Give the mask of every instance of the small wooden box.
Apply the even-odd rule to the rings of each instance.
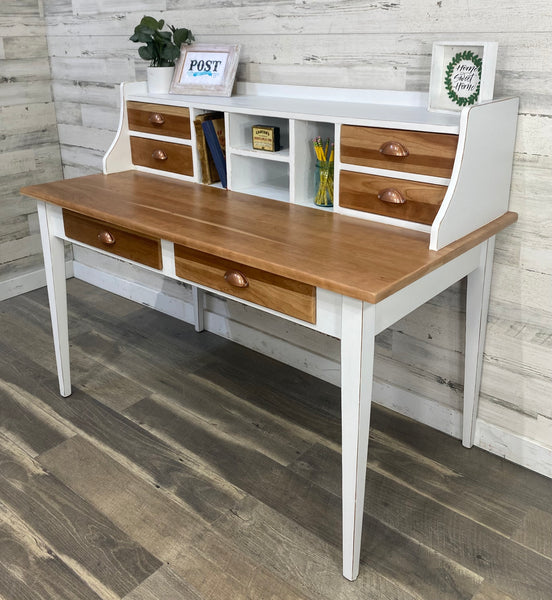
[[[252,128],[252,143],[253,149],[274,152],[280,150],[280,128],[276,126],[253,125]]]

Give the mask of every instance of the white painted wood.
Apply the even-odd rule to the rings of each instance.
[[[404,228],[429,234],[431,231],[431,226],[409,221],[405,221],[398,219],[351,209],[345,208],[339,205],[338,208],[333,207],[337,213],[359,219],[367,220],[375,222]],[[338,198],[340,194],[336,194]]]
[[[125,83],[120,84],[120,117],[119,126],[115,137],[111,145],[105,154],[102,161],[103,173],[106,174],[128,170],[133,168],[131,158],[127,111],[125,97]]]
[[[243,115],[247,121],[253,116],[261,116],[265,118],[285,119],[294,118],[302,120],[318,120],[322,122],[335,123],[345,122],[353,124],[445,133],[459,133],[459,116],[455,114],[430,113],[423,106],[398,104],[405,99],[402,93],[378,90],[373,96],[369,93],[363,94],[363,90],[347,90],[345,94],[335,88],[324,88],[324,93],[313,102],[312,89],[296,86],[278,86],[278,92],[274,87],[256,86],[255,90],[264,89],[264,94],[238,95],[227,98],[203,96],[165,95],[155,95],[156,101],[175,106],[196,106],[206,110],[214,110]],[[145,102],[151,100],[144,87],[137,84],[129,84],[127,99]],[[384,103],[379,104],[368,100],[370,97]],[[274,96],[268,95],[272,90],[279,94]],[[360,96],[367,99],[360,102]],[[245,88],[249,93],[253,88]]]
[[[195,286],[192,289],[192,297],[194,313],[194,324],[196,332],[200,332],[204,330],[204,292]]]
[[[162,268],[163,274],[168,277],[172,278],[176,278],[175,265],[174,244],[165,240],[161,240]]]
[[[366,471],[373,376],[375,328],[375,306],[344,296],[342,308],[341,373],[342,419],[342,507],[343,529],[343,576],[352,581],[358,577],[366,476]]]
[[[189,146],[193,145],[191,139],[177,138],[155,134],[153,133],[147,133],[135,131],[129,132],[130,137],[136,137],[161,141],[166,141],[171,143]]]
[[[315,207],[314,200],[316,194],[315,183],[315,172],[316,158],[313,147],[312,140],[319,136],[324,140],[328,138],[334,143],[336,128],[334,124],[316,121],[292,120],[294,136],[294,142],[293,146],[294,158],[291,162],[291,185],[293,201],[304,206]],[[336,195],[334,192],[334,200]]]
[[[390,177],[407,180],[440,185],[449,185],[451,179],[425,175],[421,174],[397,171],[390,169],[382,169],[349,164],[340,162],[337,166],[341,169],[361,173],[371,174],[386,177]]]
[[[479,267],[482,244],[432,271],[427,275],[383,300],[376,305],[376,320],[375,324],[376,334],[381,332],[405,316]]]
[[[60,394],[64,397],[71,395],[69,347],[65,271],[64,241],[51,233],[49,225],[49,206],[42,202],[37,203],[43,251],[46,277],[56,360],[60,390]]]
[[[516,132],[517,114],[519,101],[516,97],[477,105],[463,109],[458,147],[450,184],[440,209],[432,225],[430,246],[431,250],[438,250],[455,240],[488,223],[508,210],[513,157]]]
[[[481,377],[482,361],[485,339],[491,281],[495,240],[494,236],[480,246],[480,263],[477,269],[468,275],[468,281],[466,311],[465,379],[464,384],[464,398],[462,443],[466,447],[471,447],[474,441]]]

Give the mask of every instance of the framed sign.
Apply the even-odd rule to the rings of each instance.
[[[495,72],[498,44],[494,42],[435,42],[433,46],[428,110],[448,112],[458,111],[467,106],[489,100],[493,98]]]
[[[181,46],[180,55],[176,65],[170,89],[172,94],[231,96],[233,86],[238,64],[240,45],[233,45],[190,44]]]

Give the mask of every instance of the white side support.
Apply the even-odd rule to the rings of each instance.
[[[486,330],[492,273],[495,238],[494,236],[481,246],[480,266],[468,275],[467,282],[465,362],[463,423],[462,444],[467,448],[473,447],[479,399],[483,354]]]
[[[69,346],[67,308],[64,247],[64,240],[54,235],[51,230],[48,216],[49,206],[42,202],[38,202],[37,204],[48,294],[50,309],[57,369],[60,389],[60,394],[66,398],[71,392]]]
[[[431,227],[430,250],[438,250],[492,221],[507,212],[509,204],[511,178],[519,101],[518,98],[508,98],[464,108],[462,112],[458,145],[451,181],[438,213]]]
[[[204,330],[204,291],[193,285],[192,290],[192,300],[194,313],[195,329],[198,333]]]
[[[342,307],[341,374],[342,414],[342,500],[343,522],[343,576],[352,581],[358,577],[364,502],[372,389],[375,340],[375,306],[355,299],[344,297]]]
[[[120,87],[120,119],[117,133],[110,147],[107,151],[103,158],[103,173],[106,174],[129,170],[134,168],[132,164],[128,123],[125,93],[125,86],[129,84],[122,83]]]

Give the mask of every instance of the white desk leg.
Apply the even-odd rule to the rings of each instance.
[[[473,446],[475,433],[475,427],[478,409],[483,355],[487,321],[490,292],[495,240],[494,236],[482,244],[480,266],[467,277],[466,327],[464,394],[462,445],[469,448]]]
[[[51,233],[48,220],[48,206],[42,202],[38,202],[37,204],[48,294],[54,342],[56,362],[61,396],[68,397],[71,393],[67,307],[65,269],[64,241]]]
[[[204,292],[195,286],[192,286],[192,298],[194,314],[195,324],[195,329],[198,333],[204,330]]]
[[[375,327],[375,305],[344,297],[342,308],[341,368],[342,422],[342,504],[343,526],[343,576],[352,581],[358,577],[365,488],[373,375]]]

